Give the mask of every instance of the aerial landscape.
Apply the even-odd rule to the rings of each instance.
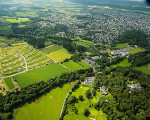
[[[0,120],[150,120],[150,3],[145,0],[0,0]]]

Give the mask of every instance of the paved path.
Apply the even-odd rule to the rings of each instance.
[[[27,72],[28,70],[27,63],[25,58],[22,54],[18,54],[24,59],[26,70]]]

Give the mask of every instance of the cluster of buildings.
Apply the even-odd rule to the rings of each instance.
[[[124,56],[128,57],[129,56],[129,52],[128,52],[124,50],[115,50],[117,51],[113,51],[112,50],[111,55],[116,56]]]
[[[93,67],[96,66],[96,62],[92,60],[86,58],[85,57],[84,62]]]
[[[133,90],[140,91],[138,90],[143,90],[144,88],[139,86],[138,84],[128,84],[127,87]]]

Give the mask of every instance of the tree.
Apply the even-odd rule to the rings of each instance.
[[[84,101],[84,99],[82,95],[80,95],[79,98],[80,101]]]
[[[90,109],[85,108],[84,110],[84,114],[87,118],[88,117],[90,113],[89,110]]]
[[[88,99],[90,99],[92,95],[90,91],[90,90],[91,89],[87,90],[85,94]]]

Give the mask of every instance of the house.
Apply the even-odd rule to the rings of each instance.
[[[95,77],[86,77],[84,81],[84,84],[88,85],[92,87],[93,83],[93,82],[95,79]]]
[[[102,93],[103,95],[107,95],[108,93],[105,86],[103,86],[101,87]]]
[[[92,59],[95,60],[101,58],[98,56],[93,56]]]
[[[95,62],[89,59],[85,58],[84,61],[85,62],[89,65],[91,66],[95,66],[97,64]]]
[[[145,88],[141,87],[137,84],[127,84],[127,87],[133,90],[138,90],[136,91],[142,90]]]

